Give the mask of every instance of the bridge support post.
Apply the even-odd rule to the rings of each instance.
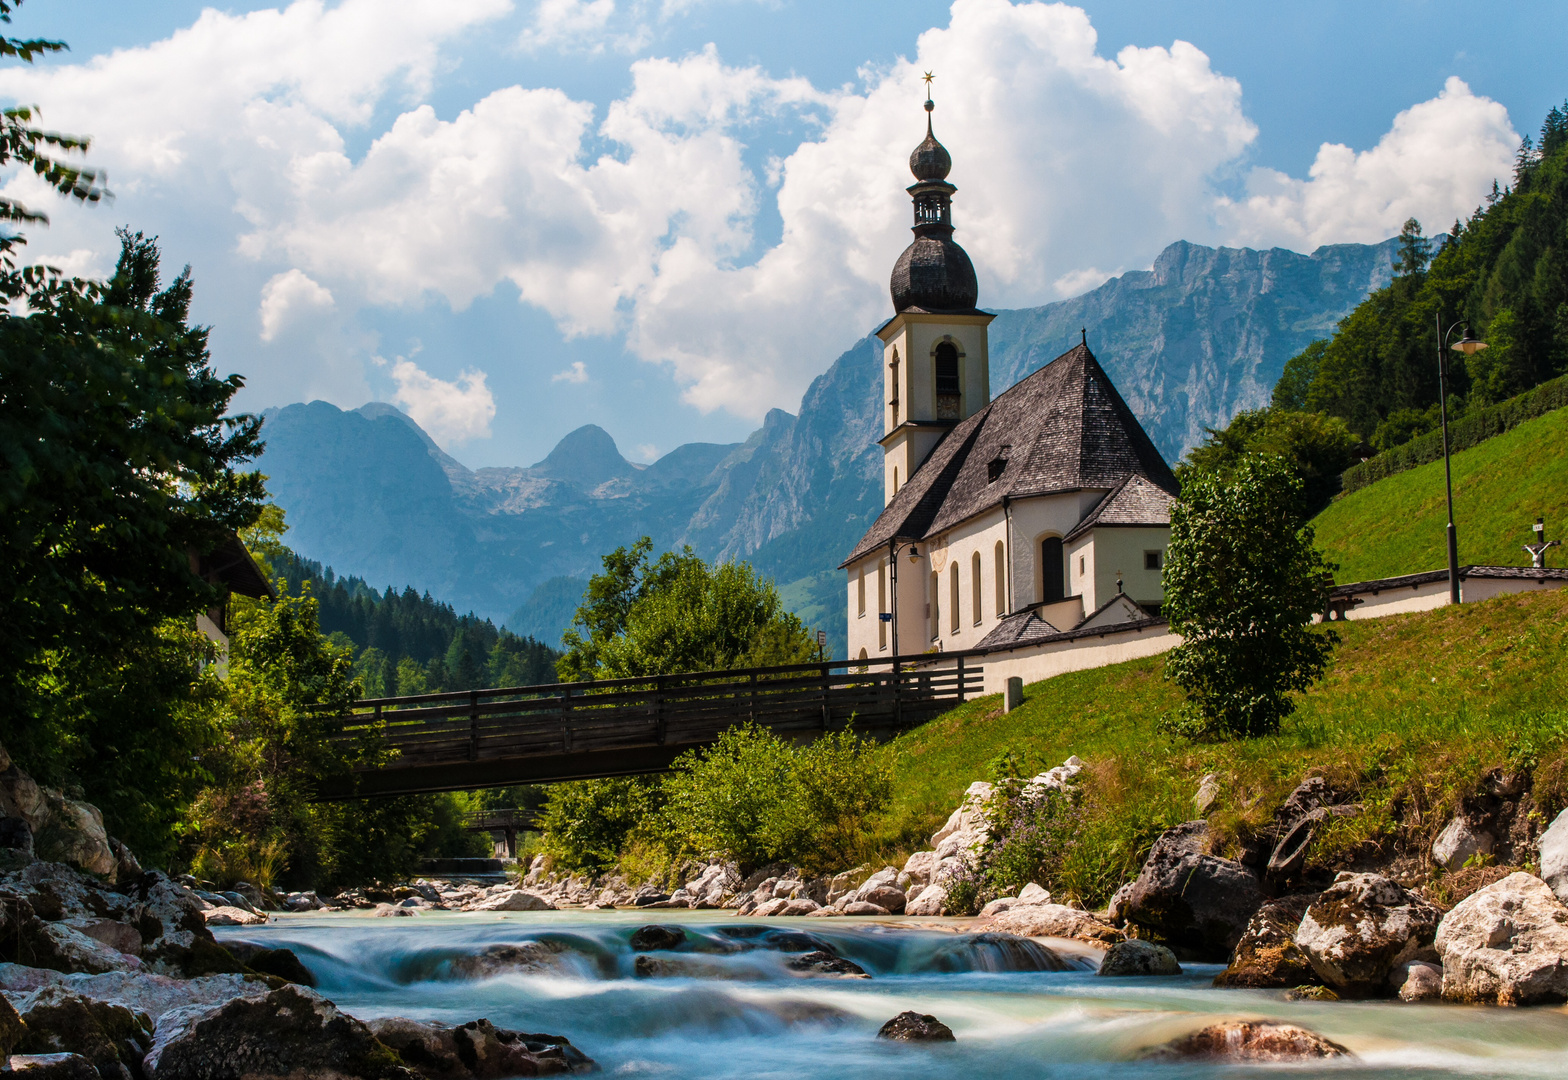
[[[479,691],[470,691],[470,741],[467,758],[471,761],[478,761],[479,739]]]
[[[510,825],[504,830],[506,853],[506,858],[515,860],[517,857],[517,831],[515,825]]]

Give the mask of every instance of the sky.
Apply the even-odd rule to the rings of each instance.
[[[466,465],[531,465],[576,426],[599,423],[633,461],[650,461],[687,441],[739,441],[775,406],[794,411],[808,382],[891,312],[886,278],[909,237],[907,153],[924,137],[924,71],[934,71],[935,132],[953,154],[954,218],[990,309],[1046,304],[1143,268],[1171,241],[1294,248],[1385,239],[1413,215],[1433,234],[1475,209],[1496,179],[1506,184],[1518,145],[1568,93],[1568,22],[1555,2],[1112,2],[701,0],[314,0],[205,6],[182,0],[25,0],[9,33],[66,39],[69,54],[0,68],[0,100],[39,105],[46,127],[94,137],[89,163],[106,171],[113,201],[89,208],[66,205],[26,173],[0,177],[3,192],[51,215],[49,227],[27,229],[29,257],[89,277],[113,270],[117,225],[159,236],[167,269],[192,265],[195,319],[211,325],[215,365],[247,379],[236,406],[253,411],[318,398],[349,408],[377,399],[400,406]]]

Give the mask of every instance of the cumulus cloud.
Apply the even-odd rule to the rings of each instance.
[[[585,363],[581,361],[574,361],[568,368],[561,371],[552,376],[552,382],[565,382],[573,384],[587,383],[589,377],[587,372]]]
[[[524,303],[548,312],[565,335],[621,335],[634,354],[667,367],[694,405],[757,417],[774,405],[790,406],[827,360],[888,313],[887,274],[909,238],[907,154],[923,135],[921,71],[937,71],[936,133],[953,153],[957,233],[978,268],[984,306],[1036,304],[1099,284],[1103,267],[1145,266],[1171,240],[1298,246],[1388,237],[1411,215],[1436,228],[1474,207],[1496,176],[1507,176],[1516,139],[1503,108],[1452,79],[1437,97],[1404,110],[1373,149],[1324,146],[1307,179],[1245,166],[1257,130],[1243,110],[1242,89],[1193,44],[1128,48],[1104,57],[1087,13],[1064,4],[955,0],[948,25],[921,33],[912,56],[863,71],[858,85],[829,90],[724,62],[714,46],[679,58],[643,58],[630,65],[630,90],[601,110],[556,88],[516,85],[490,91],[454,115],[421,103],[448,59],[442,48],[457,34],[509,10],[505,0],[300,0],[281,10],[232,15],[211,10],[168,40],[77,65],[0,71],[0,94],[47,104],[51,125],[100,133],[94,160],[109,167],[123,196],[152,190],[183,201],[206,220],[241,221],[234,247],[271,279],[263,289],[262,336],[282,334],[291,317],[331,298],[341,318],[369,304],[413,308],[437,298],[458,311],[509,282]],[[650,7],[602,0],[546,0],[534,9],[530,32],[564,43],[609,34]],[[756,167],[745,151],[753,131],[805,125],[809,137]],[[490,400],[478,371],[453,382],[408,383],[422,399]],[[62,251],[91,251],[94,232],[69,223],[56,238]],[[359,152],[346,135],[386,112],[395,117]],[[778,241],[759,245],[756,231],[765,209],[781,222]],[[1240,175],[1245,194],[1225,198],[1219,181]]]
[[[273,276],[263,288],[260,302],[261,340],[271,342],[281,330],[301,317],[313,312],[318,313],[333,309],[335,301],[331,293],[297,268]]]
[[[1221,202],[1221,214],[1235,243],[1289,245],[1309,250],[1325,243],[1376,242],[1386,238],[1407,218],[1418,218],[1432,234],[1476,206],[1494,179],[1508,177],[1520,140],[1502,104],[1476,95],[1460,78],[1450,76],[1439,96],[1402,111],[1375,147],[1359,152],[1340,144],[1323,143],[1305,181],[1268,169],[1252,170],[1245,199]]]
[[[586,45],[593,51],[602,51],[606,43],[605,28],[616,10],[615,0],[540,0],[530,26],[519,36],[519,46],[530,50],[567,44]]]
[[[448,449],[455,444],[490,436],[490,424],[496,412],[493,396],[486,384],[486,373],[476,369],[463,370],[453,382],[439,379],[419,368],[412,360],[400,358],[391,365],[391,374],[397,385],[393,400],[442,447]]]

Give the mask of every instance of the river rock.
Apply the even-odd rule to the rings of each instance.
[[[740,888],[742,880],[736,868],[729,863],[714,863],[705,867],[696,879],[687,883],[684,887],[690,898],[690,907],[708,909],[720,908]]]
[[[208,908],[202,912],[206,926],[246,926],[263,925],[268,922],[268,917],[260,913],[248,911],[235,907],[225,905]],[[390,905],[379,905],[378,908],[390,907]]]
[[[1472,856],[1491,854],[1494,841],[1490,833],[1475,829],[1462,815],[1453,819],[1441,832],[1433,843],[1432,850],[1433,861],[1451,870],[1461,869]]]
[[[185,977],[240,971],[242,966],[227,951],[219,946],[207,928],[200,900],[188,889],[170,880],[167,875],[155,870],[145,872],[139,877],[117,887],[135,904],[132,920],[143,940],[142,957],[157,973]]]
[[[650,924],[639,928],[631,934],[630,945],[634,951],[641,952],[674,950],[686,941],[687,935],[683,928],[677,926]]]
[[[933,1015],[906,1011],[899,1014],[884,1024],[877,1034],[877,1038],[905,1042],[952,1042],[956,1040],[952,1030]]]
[[[842,914],[848,916],[886,916],[890,914],[889,909],[867,901],[852,900],[842,904],[837,910]]]
[[[240,962],[253,971],[299,985],[315,987],[318,981],[293,950],[286,948],[271,948],[255,943],[231,940],[225,943],[228,949]]]
[[[1443,998],[1453,1001],[1521,1005],[1568,1000],[1568,909],[1541,879],[1519,871],[1472,894],[1444,916],[1436,934],[1436,947],[1443,960]]]
[[[20,1016],[7,998],[0,996],[0,1062],[10,1055],[17,1046],[25,1032]]]
[[[1559,900],[1568,902],[1568,808],[1557,815],[1540,837],[1538,845],[1541,878],[1547,883]]]
[[[1402,1001],[1415,1002],[1439,999],[1442,995],[1443,969],[1438,965],[1422,961],[1410,961],[1403,966],[1403,976],[1397,968],[1390,984],[1398,983],[1397,997]]]
[[[481,979],[516,973],[529,974],[558,973],[564,970],[565,945],[555,941],[524,941],[516,943],[500,943],[488,945],[478,951],[454,957],[445,963],[448,977],[456,979]]]
[[[1072,755],[1063,764],[1036,775],[1025,783],[1021,790],[1022,797],[1029,801],[1037,801],[1051,794],[1068,791],[1076,778],[1083,770],[1085,764],[1076,755]]]
[[[1196,820],[1169,830],[1156,841],[1124,903],[1124,916],[1172,945],[1190,949],[1201,956],[1219,958],[1230,956],[1253,914],[1265,900],[1259,879],[1242,864],[1207,853],[1208,823]]]
[[[1225,971],[1215,978],[1214,986],[1234,988],[1289,988],[1317,982],[1318,978],[1306,954],[1295,942],[1295,934],[1303,916],[1317,894],[1301,894],[1270,901],[1259,908],[1247,925]]]
[[[905,910],[907,899],[906,894],[895,886],[885,884],[869,889],[861,889],[858,894],[858,899],[862,902],[883,908],[885,913],[899,914]]]
[[[918,916],[934,916],[941,915],[946,904],[946,887],[939,884],[931,884],[922,889],[913,899],[906,900],[905,915]]]
[[[341,1012],[335,1005],[308,989],[286,985],[258,999],[238,999],[210,1009],[198,1006],[173,1011],[159,1020],[153,1044],[142,1064],[148,1080],[280,1080],[307,1077],[329,1080],[409,1080],[418,1075],[405,1068],[397,1054],[380,1042],[362,1022]]]
[[[1087,912],[1061,904],[1047,903],[1014,906],[978,924],[975,930],[1000,932],[1027,937],[1056,937],[1076,939],[1111,945],[1126,939],[1122,932],[1102,922]]]
[[[792,957],[786,961],[786,967],[793,971],[813,975],[824,975],[845,978],[870,978],[863,968],[851,961],[826,951],[817,950]]]
[[[1194,810],[1200,818],[1206,818],[1210,810],[1217,801],[1221,790],[1218,775],[1213,773],[1208,773],[1201,778],[1196,792],[1193,799]]]
[[[788,900],[782,909],[778,910],[775,914],[782,916],[801,916],[808,915],[820,909],[821,905],[811,899],[804,897]]]
[[[912,885],[921,887],[930,884],[935,870],[935,851],[918,851],[908,857],[902,871],[910,876]]]
[[[1376,874],[1342,872],[1305,912],[1295,935],[1295,943],[1304,951],[1318,977],[1342,996],[1374,996],[1386,991],[1390,973],[1399,965],[1430,952],[1440,916],[1437,908],[1387,878]]]
[[[72,1052],[43,1055],[13,1055],[0,1070],[0,1076],[24,1077],[28,1080],[100,1080],[100,1073],[87,1058]]]
[[[1105,956],[1096,974],[1107,977],[1158,976],[1180,975],[1182,970],[1174,954],[1169,949],[1157,944],[1135,939],[1114,943]]]
[[[137,1013],[145,1013],[155,1020],[173,1009],[195,1005],[214,1006],[241,997],[262,997],[272,989],[263,979],[252,975],[219,974],[187,980],[172,978],[143,971],[95,974],[69,974],[12,964],[0,964],[0,990],[13,997],[22,997],[47,987],[62,988],[85,998],[124,1006]]]
[[[503,911],[507,912],[526,911],[555,910],[555,906],[536,893],[522,889],[515,889],[490,898],[476,905],[473,910],[484,911]]]
[[[1350,1055],[1346,1048],[1312,1031],[1293,1025],[1270,1022],[1234,1021],[1209,1026],[1158,1048],[1149,1056],[1159,1059],[1218,1059],[1247,1062],[1278,1062],[1342,1057]]]
[[[984,805],[993,793],[993,784],[983,781],[977,781],[969,785],[958,808],[954,810],[945,823],[930,839],[931,848],[939,849],[944,841],[958,833],[977,833],[985,830],[989,825],[984,813]]]
[[[427,1080],[494,1080],[505,1077],[541,1076],[593,1071],[596,1064],[563,1037],[544,1034],[529,1034],[498,1028],[483,1018],[457,1027],[400,1018],[387,1018],[370,1021],[367,1027],[376,1038],[399,1054],[405,1064]]]
[[[144,1013],[137,1013],[126,1007],[86,998],[61,987],[46,987],[23,999],[18,1010],[27,1028],[17,1047],[21,1053],[35,1055],[70,1053],[84,1056],[104,1080],[129,1080],[140,1073],[141,1060],[151,1044],[153,1032],[152,1020]]]

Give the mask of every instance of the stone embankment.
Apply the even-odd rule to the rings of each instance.
[[[564,1037],[505,1030],[480,1019],[456,1026],[385,1018],[363,1024],[312,989],[311,974],[290,950],[218,944],[208,925],[262,921],[271,898],[255,889],[200,893],[156,870],[143,870],[131,852],[106,835],[97,809],[37,784],[0,750],[0,1072],[46,1080],[266,1080],[309,1076],[345,1080],[465,1080],[587,1072],[596,1066]]]

